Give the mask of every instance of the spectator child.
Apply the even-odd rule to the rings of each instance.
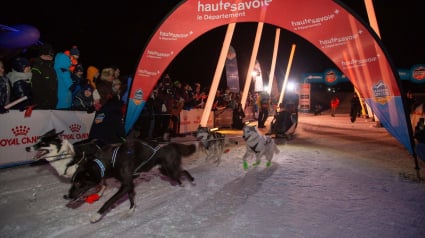
[[[83,85],[81,89],[75,96],[73,99],[72,108],[74,110],[83,110],[88,112],[89,113],[93,112],[94,110],[93,93],[92,95],[93,89],[90,85]]]

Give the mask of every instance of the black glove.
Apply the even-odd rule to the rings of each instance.
[[[86,111],[87,111],[88,114],[90,114],[94,112],[95,110],[94,106],[90,106],[92,107],[88,107]]]
[[[0,106],[0,114],[8,113],[10,111],[2,106]]]

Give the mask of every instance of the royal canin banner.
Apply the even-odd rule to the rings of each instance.
[[[349,10],[337,1],[328,0],[188,0],[180,3],[166,18],[153,34],[142,54],[136,70],[129,97],[126,119],[126,132],[131,129],[138,117],[153,88],[172,60],[189,44],[203,34],[220,26],[241,22],[261,22],[283,28],[296,34],[308,41],[324,53],[352,83],[371,108],[385,128],[408,149],[410,153],[414,153],[413,144],[412,129],[405,113],[399,86],[399,79],[395,69],[390,64],[389,57],[383,47],[379,38],[370,27],[364,24],[351,14]]]
[[[82,140],[87,139],[95,113],[88,114],[86,111],[46,110],[33,110],[29,117],[25,117],[25,113],[17,110],[11,110],[7,113],[0,115],[1,128],[0,126],[0,165],[4,165],[10,163],[16,163],[26,161],[31,161],[33,156],[36,155],[32,152],[26,152],[25,148],[36,143],[39,137],[48,131],[54,129],[58,132],[63,131],[62,137],[73,143]]]

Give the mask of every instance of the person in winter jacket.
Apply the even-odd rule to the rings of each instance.
[[[12,62],[12,71],[7,74],[7,78],[8,77],[12,86],[12,96],[11,100],[13,101],[21,98],[26,96],[28,99],[22,102],[13,107],[22,111],[32,104],[32,95],[31,80],[32,76],[30,63],[27,58],[21,57],[16,57]]]
[[[86,82],[85,83],[89,84],[93,89],[93,97],[95,109],[96,111],[100,109],[101,105],[100,104],[100,95],[97,89],[96,84],[96,82],[100,79],[98,79],[100,75],[99,69],[94,66],[90,66],[87,68],[86,77]]]
[[[53,67],[53,62],[54,52],[52,46],[46,43],[40,47],[39,52],[39,57],[34,60],[31,70],[32,74],[32,84],[33,102],[36,106],[37,109],[55,109],[58,101],[58,92],[57,94],[58,87],[57,76],[55,71]]]
[[[0,114],[8,112],[8,110],[4,107],[10,103],[11,87],[9,80],[5,75],[5,70],[3,62],[0,59]]]
[[[331,116],[334,117],[336,112],[336,110],[338,107],[340,102],[339,98],[335,95],[331,98],[330,104],[331,108]]]
[[[119,90],[114,90],[115,85],[113,85],[114,78],[113,73],[114,72],[112,68],[105,68],[101,70],[100,80],[96,84],[97,89],[100,97],[99,102],[99,106],[96,106],[96,113],[89,135],[89,139],[96,139],[99,145],[122,143],[124,139],[125,135],[122,107],[123,103],[120,99]]]
[[[72,108],[74,110],[81,110],[86,111],[91,114],[94,110],[93,93],[92,95],[93,89],[90,85],[83,85],[81,89],[75,96],[73,99]]]
[[[416,139],[415,151],[419,158],[423,160],[425,163],[425,120],[424,118],[420,118],[415,127],[414,135],[415,141]]]
[[[75,70],[71,72],[71,78],[73,82],[72,87],[71,85],[70,89],[72,93],[72,97],[74,100],[74,98],[79,91],[81,90],[85,80],[83,79],[84,70],[83,66],[81,64],[77,64],[74,69]]]
[[[56,55],[54,62],[54,68],[56,72],[58,80],[58,88],[57,92],[58,98],[58,102],[55,109],[70,109],[72,104],[72,92],[69,90],[72,84],[71,73],[68,68],[71,66],[71,61],[69,57],[65,54],[59,51]]]

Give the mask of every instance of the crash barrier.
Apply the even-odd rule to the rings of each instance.
[[[200,124],[201,119],[204,109],[192,109],[190,110],[182,110],[180,113],[180,129],[179,134],[186,134],[195,132]],[[207,125],[208,128],[230,128],[232,123],[232,119],[233,113],[232,109],[228,108],[224,108],[226,109],[221,109],[213,111],[210,113]],[[254,110],[252,106],[247,106],[244,111],[246,115],[244,119],[246,121],[250,120],[254,120]]]
[[[30,161],[34,155],[34,153],[25,152],[25,147],[32,145],[36,142],[39,136],[52,129],[56,129],[57,132],[64,131],[62,137],[72,142],[81,141],[79,140],[87,139],[95,113],[88,113],[84,111],[47,110],[34,110],[30,113],[24,111],[14,110],[10,110],[8,113],[0,114],[0,165]]]
[[[64,131],[62,137],[68,140],[72,143],[87,139],[95,113],[88,113],[84,111],[56,110],[34,110],[30,113],[25,113],[25,111],[11,110],[8,113],[0,114],[0,168],[12,166],[16,164],[32,161],[33,153],[25,152],[25,147],[29,146],[35,143],[40,136],[52,129],[56,129],[57,132]],[[180,134],[196,132],[199,125],[204,109],[192,109],[190,110],[182,110],[180,114]],[[216,127],[223,128],[230,128],[232,123],[232,109],[217,110],[210,114],[206,127],[212,128]],[[253,120],[254,116],[252,107],[248,106],[245,111],[246,116],[244,120]]]
[[[190,110],[182,110],[180,113],[180,129],[179,133],[182,134],[186,134],[191,133],[196,131],[200,124],[200,123],[204,109],[192,109]],[[207,127],[211,128],[214,127],[214,114],[210,113],[207,123]]]

